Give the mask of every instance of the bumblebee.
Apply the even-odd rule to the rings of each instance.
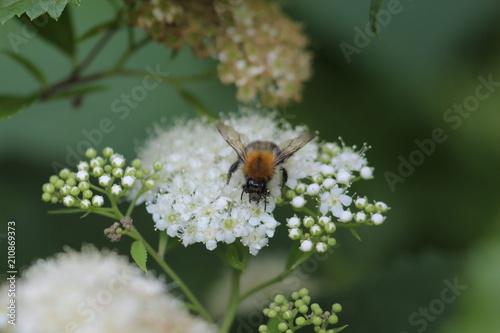
[[[232,174],[241,167],[246,180],[241,195],[241,201],[245,192],[249,195],[249,202],[255,201],[258,204],[263,198],[266,210],[268,201],[269,191],[267,188],[267,184],[275,174],[275,171],[278,167],[282,175],[281,188],[282,190],[287,181],[288,177],[287,171],[282,165],[287,159],[317,136],[317,133],[305,133],[293,139],[287,140],[278,145],[269,141],[255,141],[251,142],[246,136],[238,132],[233,128],[222,123],[218,123],[217,128],[223,139],[234,149],[238,156],[238,160],[231,165],[228,171],[227,178],[227,184],[229,184]]]

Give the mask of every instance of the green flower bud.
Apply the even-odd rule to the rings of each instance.
[[[324,227],[325,231],[329,234],[331,234],[335,232],[336,231],[336,227],[334,223],[332,222],[327,223]]]
[[[55,204],[59,202],[59,198],[56,196],[52,196],[50,200],[52,204]]]
[[[267,333],[268,331],[268,327],[265,325],[260,325],[258,329],[258,332],[261,333]]]
[[[131,167],[127,167],[125,170],[125,175],[136,176],[137,172],[137,170],[135,168]]]
[[[316,303],[315,302],[316,306],[316,307],[313,308],[313,306],[314,304],[311,305],[311,309],[312,309],[314,314],[318,316],[322,315],[323,313],[323,311],[321,307]]]
[[[322,184],[323,180],[324,182],[324,178],[321,174],[317,174],[312,177],[312,181],[317,184]]]
[[[47,183],[42,186],[42,188],[43,192],[52,193],[56,192],[55,191],[55,187],[54,185],[50,183]]]
[[[56,175],[52,175],[51,177],[50,175],[49,181],[50,183],[55,185],[55,184],[60,178]]]
[[[307,305],[301,305],[298,309],[301,314],[306,314],[308,312],[309,308]]]
[[[282,322],[283,323],[279,323],[278,325],[278,329],[280,332],[284,332],[288,329],[288,325]]]
[[[158,172],[162,170],[163,168],[163,164],[160,162],[158,161],[154,163],[153,166],[153,170],[156,172]]]
[[[116,178],[121,178],[124,174],[124,172],[122,168],[114,168],[112,172],[113,176]]]
[[[294,304],[295,308],[299,308],[300,306],[304,305],[304,303],[302,299],[299,299],[295,301]]]
[[[147,187],[145,188],[151,189],[155,187],[155,182],[153,180],[149,179],[145,181],[144,184]]]
[[[265,308],[263,311],[263,313],[265,316],[269,316],[268,315],[270,311],[270,309],[269,308]]]
[[[76,179],[72,178],[68,178],[67,180],[66,178],[66,184],[70,186],[76,186],[77,182]]]
[[[329,238],[327,242],[327,244],[330,248],[331,247],[336,245],[336,239],[334,238]]]
[[[90,183],[88,182],[80,182],[78,185],[78,187],[82,192],[90,188]]]
[[[283,311],[283,318],[287,320],[289,320],[293,318],[293,312],[289,310],[285,310],[287,311]]]
[[[83,209],[89,209],[91,205],[91,204],[90,200],[86,199],[83,199],[80,203],[80,208]]]
[[[321,317],[315,316],[317,317],[313,317],[311,321],[313,325],[317,326],[321,326],[323,322],[323,319]]]
[[[95,177],[99,177],[104,174],[104,169],[102,167],[98,166],[97,166],[92,169],[92,175]]]
[[[294,300],[298,300],[299,298],[300,297],[298,292],[294,292],[291,294],[291,298]]]
[[[312,298],[308,295],[307,295],[303,297],[302,296],[302,300],[304,304],[308,305],[310,303],[311,299]]]
[[[143,179],[145,175],[143,170],[136,170],[136,177],[139,179]]]
[[[42,195],[42,200],[45,202],[49,202],[51,199],[52,195],[50,193],[46,192],[45,191]]]
[[[276,302],[278,304],[282,304],[286,301],[284,296],[280,294],[279,294],[274,297],[274,302]]]
[[[305,193],[307,189],[307,185],[303,183],[299,183],[296,187],[295,190],[297,194],[301,194]]]
[[[138,170],[141,169],[142,165],[142,161],[139,159],[134,159],[131,164],[132,166],[133,167]]]
[[[342,307],[341,304],[337,303],[336,303],[332,305],[332,311],[336,313],[338,313],[342,311]]]
[[[330,315],[328,318],[328,322],[333,325],[337,323],[338,323],[338,317],[334,314]]]
[[[113,168],[111,165],[108,164],[104,166],[104,169],[105,173],[109,173],[108,174],[112,172]]]
[[[153,174],[150,178],[150,179],[155,180],[155,181],[160,179],[160,175],[158,174]]]
[[[72,207],[75,203],[76,202],[75,198],[69,195],[66,195],[63,199],[63,204],[67,207]]]
[[[102,153],[105,158],[108,158],[112,156],[114,152],[113,148],[107,147],[103,149]]]
[[[91,168],[101,167],[105,164],[105,160],[100,156],[97,157],[92,159],[91,159],[89,164]]]
[[[85,155],[88,159],[92,159],[96,157],[97,153],[97,152],[94,148],[90,148],[86,150]]]
[[[80,193],[80,189],[77,187],[75,186],[71,188],[70,191],[70,195],[75,196],[73,197],[77,197]]]
[[[376,209],[374,205],[372,204],[367,204],[365,208],[365,211],[369,213],[375,212]]]
[[[62,195],[68,195],[70,194],[71,186],[67,185],[63,185],[65,186],[61,187],[60,192]]]
[[[285,197],[290,200],[291,200],[297,196],[295,192],[296,191],[294,191],[290,189],[285,192]]]
[[[278,313],[274,310],[270,310],[267,316],[272,319],[272,318],[276,318],[277,314]]]
[[[310,229],[310,234],[313,236],[318,236],[322,234],[323,232],[322,228],[317,224],[314,224]]]
[[[314,218],[310,217],[311,216],[306,216],[303,220],[303,225],[307,228],[311,228],[315,223],[315,222]]]
[[[295,324],[300,327],[304,326],[306,323],[306,319],[303,317],[297,317],[295,320]]]
[[[83,198],[88,199],[92,198],[93,194],[94,193],[90,190],[84,190],[82,194]]]
[[[63,179],[67,179],[70,173],[71,173],[69,169],[65,168],[61,170],[60,169],[59,176],[59,177]]]
[[[299,290],[299,296],[301,297],[308,296],[309,294],[309,292],[307,288],[303,288]]]
[[[58,189],[62,188],[65,185],[65,181],[61,179],[58,179],[54,184],[55,188]]]

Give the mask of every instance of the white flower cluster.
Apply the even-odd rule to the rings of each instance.
[[[73,332],[90,333],[98,332],[123,333],[141,332],[148,333],[173,332],[187,333],[204,332],[215,332],[215,329],[203,321],[190,315],[178,300],[165,292],[165,287],[162,282],[151,277],[145,277],[141,270],[113,252],[100,252],[92,246],[83,247],[82,253],[72,251],[60,254],[53,259],[39,261],[27,270],[18,282],[16,293],[16,301],[22,308],[22,314],[14,326],[0,319],[0,332],[17,333]],[[8,286],[4,285],[0,290],[0,302],[7,305]],[[1,306],[0,317],[6,318],[7,307]]]
[[[152,215],[156,228],[166,231],[168,235],[180,238],[185,246],[199,242],[204,243],[209,250],[214,250],[219,242],[233,243],[238,237],[254,256],[273,236],[278,223],[272,215],[277,199],[281,197],[281,175],[278,169],[268,184],[270,193],[266,211],[263,203],[249,203],[248,194],[242,194],[242,186],[246,181],[241,170],[237,170],[232,177],[230,183],[226,185],[228,169],[238,157],[217,131],[215,124],[204,120],[196,119],[177,123],[168,129],[156,128],[156,136],[148,141],[138,156],[147,168],[157,160],[164,165],[157,186],[143,195],[140,201],[147,201],[147,210]],[[307,195],[314,197],[315,203],[322,215],[332,214],[335,218],[348,220],[346,213],[353,200],[346,191],[352,181],[358,176],[365,179],[372,178],[372,171],[363,155],[352,148],[330,143],[319,144],[314,139],[291,157],[284,165],[288,172],[287,197],[294,208],[300,211],[307,203]],[[275,115],[246,113],[238,117],[234,115],[222,121],[248,137],[252,140],[264,140],[279,143],[294,138],[307,131],[305,127],[292,128],[290,124],[277,120]],[[303,239],[304,235],[297,230],[296,239]]]

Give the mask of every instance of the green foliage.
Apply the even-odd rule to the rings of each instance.
[[[8,50],[4,50],[1,52],[8,56],[12,59],[17,62],[27,70],[42,86],[45,86],[47,83],[45,76],[39,68],[31,61],[25,57],[17,53]]]
[[[20,16],[25,13],[32,20],[46,13],[56,20],[58,20],[67,4],[80,5],[80,0],[43,0],[39,1],[35,0],[8,0],[0,6],[0,23],[3,24],[14,16]]]
[[[132,243],[131,248],[131,255],[134,260],[141,269],[145,272],[147,272],[146,262],[147,260],[147,251],[143,243],[143,241],[139,240],[137,240]]]
[[[384,0],[372,0],[370,5],[369,16],[370,28],[373,33],[378,36],[377,21],[377,16],[383,1]]]
[[[39,97],[32,95],[23,96],[15,95],[8,95],[0,94],[0,120],[3,119],[12,117],[16,113],[35,102]]]

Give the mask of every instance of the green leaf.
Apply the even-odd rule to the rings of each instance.
[[[65,10],[58,20],[56,21],[52,19],[45,13],[43,23],[31,22],[27,17],[23,16],[21,20],[24,24],[28,25],[31,31],[36,31],[37,35],[41,37],[70,57],[74,57],[76,51],[74,34],[73,29],[70,12],[69,10]]]
[[[213,117],[213,113],[207,108],[199,98],[192,93],[184,89],[179,89],[179,93],[181,97],[198,115],[203,116]]]
[[[278,325],[281,321],[277,318],[270,318],[267,323],[268,331],[270,333],[281,333],[278,328]]]
[[[344,325],[344,326],[337,328],[333,329],[334,333],[336,333],[340,332],[347,327],[348,327],[348,325]]]
[[[243,263],[240,258],[241,258],[241,254],[238,250],[238,249],[234,244],[230,244],[229,246],[228,244],[228,250],[226,256],[228,264],[232,267],[238,270],[242,271],[246,270]]]
[[[104,31],[105,31],[117,23],[115,19],[109,21],[101,23],[93,27],[88,30],[81,36],[76,41],[81,42],[86,40]]]
[[[382,4],[383,0],[372,0],[371,2],[369,14],[370,29],[376,36],[380,36],[379,35],[377,27],[377,19],[378,13]]]
[[[56,20],[61,16],[61,14],[68,3],[80,6],[80,0],[4,0],[0,5],[0,23],[3,24],[14,16],[20,17],[22,14],[26,13],[28,17],[32,20],[46,13]]]
[[[44,75],[40,69],[32,62],[28,59],[22,56],[21,55],[8,50],[2,50],[2,53],[6,54],[8,56],[12,59],[16,61],[26,69],[42,86],[46,86],[47,82],[47,81]]]
[[[16,113],[35,102],[39,97],[35,95],[24,96],[14,95],[0,95],[0,120],[3,119],[12,117]]]
[[[313,254],[313,252],[305,252],[301,251],[299,247],[295,246],[294,246],[290,252],[287,259],[286,265],[285,267],[286,271],[291,271],[295,269],[299,266]]]
[[[137,240],[132,243],[131,248],[131,253],[132,257],[139,267],[145,272],[147,272],[146,262],[147,260],[147,252],[145,247],[142,241],[141,240]]]
[[[361,238],[357,232],[354,228],[350,228],[351,233],[355,238],[361,242],[362,241]]]

